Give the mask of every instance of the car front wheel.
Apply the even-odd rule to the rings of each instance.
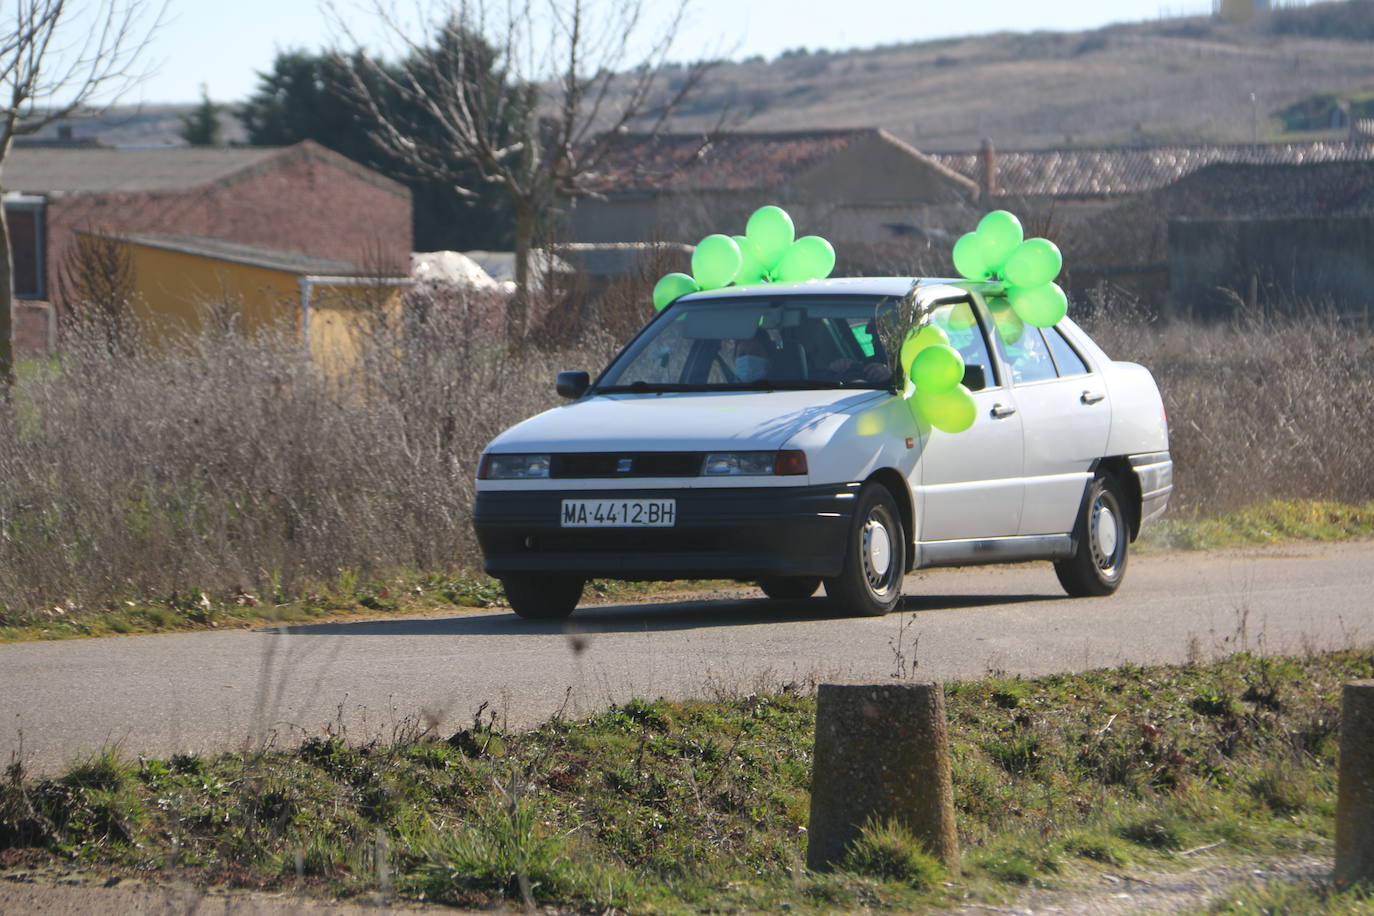
[[[838,577],[825,580],[827,596],[838,606],[854,614],[869,616],[883,616],[895,607],[901,596],[905,564],[905,538],[895,500],[886,488],[870,482],[861,489],[851,527],[843,571]]]
[[[1116,591],[1124,577],[1127,564],[1130,522],[1125,512],[1125,499],[1121,485],[1112,474],[1100,473],[1092,480],[1074,531],[1075,553],[1071,558],[1055,562],[1056,576],[1069,595],[1075,597],[1107,596]]]
[[[566,618],[573,612],[581,597],[585,581],[581,578],[558,576],[511,576],[502,579],[503,587],[512,610],[521,618],[545,620]]]

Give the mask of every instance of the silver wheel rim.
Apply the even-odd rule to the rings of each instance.
[[[892,542],[892,536],[881,515],[875,511],[870,513],[863,526],[861,551],[865,575],[870,587],[875,594],[883,594],[891,587],[894,576]]]
[[[1092,504],[1090,517],[1089,538],[1093,561],[1098,570],[1107,578],[1113,578],[1119,569],[1121,554],[1124,542],[1121,536],[1120,521],[1114,500],[1107,498],[1105,494],[1099,494]]]

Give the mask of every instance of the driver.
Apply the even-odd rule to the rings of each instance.
[[[738,383],[750,383],[766,377],[769,370],[770,359],[775,350],[772,340],[761,328],[752,338],[736,343],[734,373]]]

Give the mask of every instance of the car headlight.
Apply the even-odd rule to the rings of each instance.
[[[705,456],[702,469],[702,476],[758,476],[781,475],[804,475],[808,472],[805,454],[802,450],[783,450],[779,451],[720,453],[710,453]]]
[[[547,454],[532,455],[526,454],[493,454],[489,453],[482,456],[477,475],[479,479],[533,479],[549,477],[551,456]]]

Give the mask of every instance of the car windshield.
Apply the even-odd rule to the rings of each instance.
[[[595,385],[598,392],[643,392],[841,388],[887,389],[893,381],[887,355],[876,333],[876,313],[892,300],[869,296],[815,296],[753,297],[674,303],[614,360]]]

